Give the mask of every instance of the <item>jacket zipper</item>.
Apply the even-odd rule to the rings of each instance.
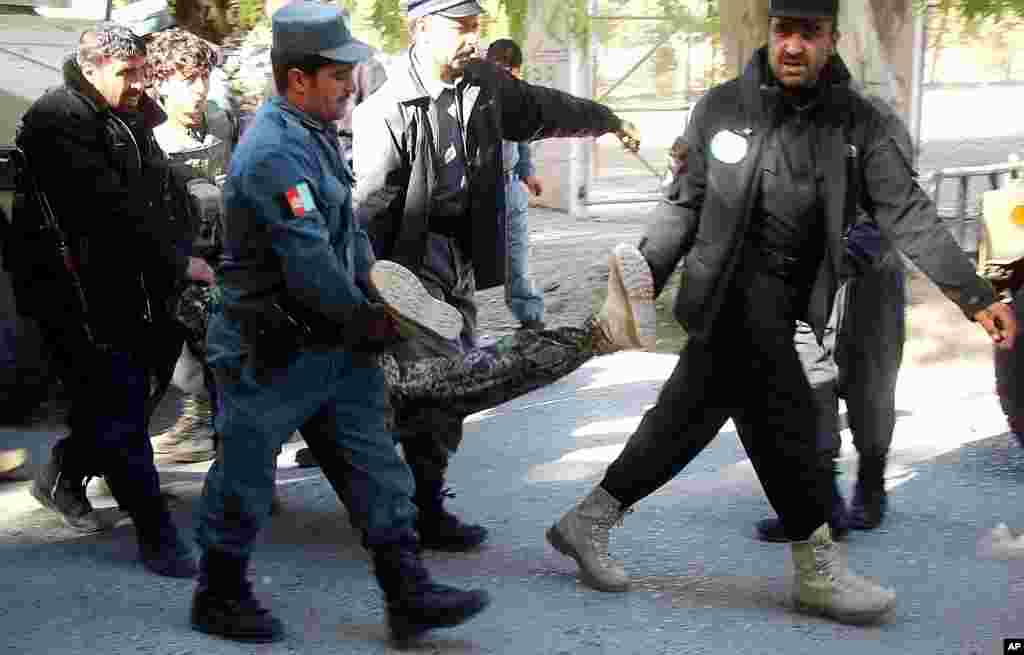
[[[144,275],[140,272],[139,279],[145,305],[144,309],[143,318],[147,323],[152,323],[152,315],[151,300],[145,280]],[[136,152],[139,169],[141,173],[142,165],[141,150],[133,133],[123,120],[111,111],[110,115],[124,130],[128,135],[132,142]]]
[[[109,115],[116,120],[129,136],[135,148],[138,164],[141,172],[142,167],[141,150],[134,135],[128,126],[118,117],[112,111]]]

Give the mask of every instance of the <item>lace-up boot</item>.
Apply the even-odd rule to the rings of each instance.
[[[580,580],[585,584],[601,591],[617,592],[627,590],[630,585],[630,579],[622,564],[609,556],[609,533],[611,528],[620,524],[625,514],[630,512],[598,484],[592,492],[547,531],[547,540],[559,552],[576,560],[580,570]]]
[[[804,613],[825,616],[842,623],[861,624],[874,622],[895,608],[896,598],[894,591],[880,586],[847,570],[841,559],[838,547],[833,541],[827,524],[823,524],[805,541],[791,543],[795,568],[794,601],[797,610]]]

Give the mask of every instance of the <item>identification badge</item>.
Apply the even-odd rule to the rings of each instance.
[[[312,194],[306,182],[302,182],[297,185],[287,190],[285,194],[290,208],[294,217],[301,218],[308,212],[316,211],[316,206]]]
[[[744,159],[748,151],[748,142],[746,138],[730,130],[722,130],[715,134],[710,143],[711,154],[718,160],[727,164],[734,164],[738,163]]]
[[[446,166],[456,159],[456,149],[454,144],[450,144],[445,152],[444,157],[444,162]]]

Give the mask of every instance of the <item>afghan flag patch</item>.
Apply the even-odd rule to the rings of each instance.
[[[286,199],[294,217],[301,218],[308,212],[316,211],[316,206],[312,194],[306,182],[301,182],[295,186],[290,188],[286,192]]]

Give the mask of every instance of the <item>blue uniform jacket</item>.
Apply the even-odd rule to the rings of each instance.
[[[280,97],[272,97],[260,108],[232,158],[225,186],[224,250],[218,272],[223,314],[220,329],[210,332],[210,364],[220,357],[237,355],[247,349],[238,325],[232,325],[231,310],[243,306],[252,308],[282,300],[325,323],[338,326],[340,335],[353,308],[367,302],[365,280],[374,259],[367,235],[354,222],[351,201],[352,172],[340,156],[333,127],[314,119]]]

